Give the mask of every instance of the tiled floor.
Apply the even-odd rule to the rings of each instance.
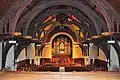
[[[120,73],[114,72],[11,72],[2,74],[0,74],[0,80],[120,80]]]

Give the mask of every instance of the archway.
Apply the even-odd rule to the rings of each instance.
[[[73,53],[72,50],[73,52],[72,48],[73,50],[72,46],[73,44],[71,38],[70,38],[67,36],[63,34],[56,36],[52,41],[52,57],[51,62],[54,63],[59,64],[59,66],[66,66],[66,64],[72,64],[72,60],[71,62],[72,59],[72,55]]]

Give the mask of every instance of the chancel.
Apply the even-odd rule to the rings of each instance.
[[[93,79],[101,80],[101,76],[105,80],[119,80],[120,76],[119,71],[120,73],[120,12],[119,8],[120,0],[1,0],[0,3],[0,80],[24,80],[22,79],[31,80],[33,79],[40,80],[95,80]],[[97,77],[99,73],[100,77]],[[51,77],[45,77],[49,75]]]

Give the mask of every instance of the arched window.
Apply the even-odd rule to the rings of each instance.
[[[114,24],[114,32],[117,32],[117,21],[115,19]]]
[[[119,29],[118,27],[120,33],[120,23],[119,25]]]
[[[6,25],[6,31],[9,32],[9,20]]]
[[[2,33],[5,33],[5,28],[3,26],[2,31]]]

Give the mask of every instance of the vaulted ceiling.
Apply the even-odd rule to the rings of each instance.
[[[16,0],[0,0],[0,15],[2,18],[3,14],[4,16],[5,14],[9,8]],[[118,13],[120,13],[120,9],[119,9],[120,7],[119,3],[120,5],[120,0],[108,0],[106,1],[110,1],[109,2]]]
[[[120,0],[108,0],[109,2],[120,15]]]
[[[16,0],[0,0],[0,16],[2,16],[6,13],[8,9]]]

